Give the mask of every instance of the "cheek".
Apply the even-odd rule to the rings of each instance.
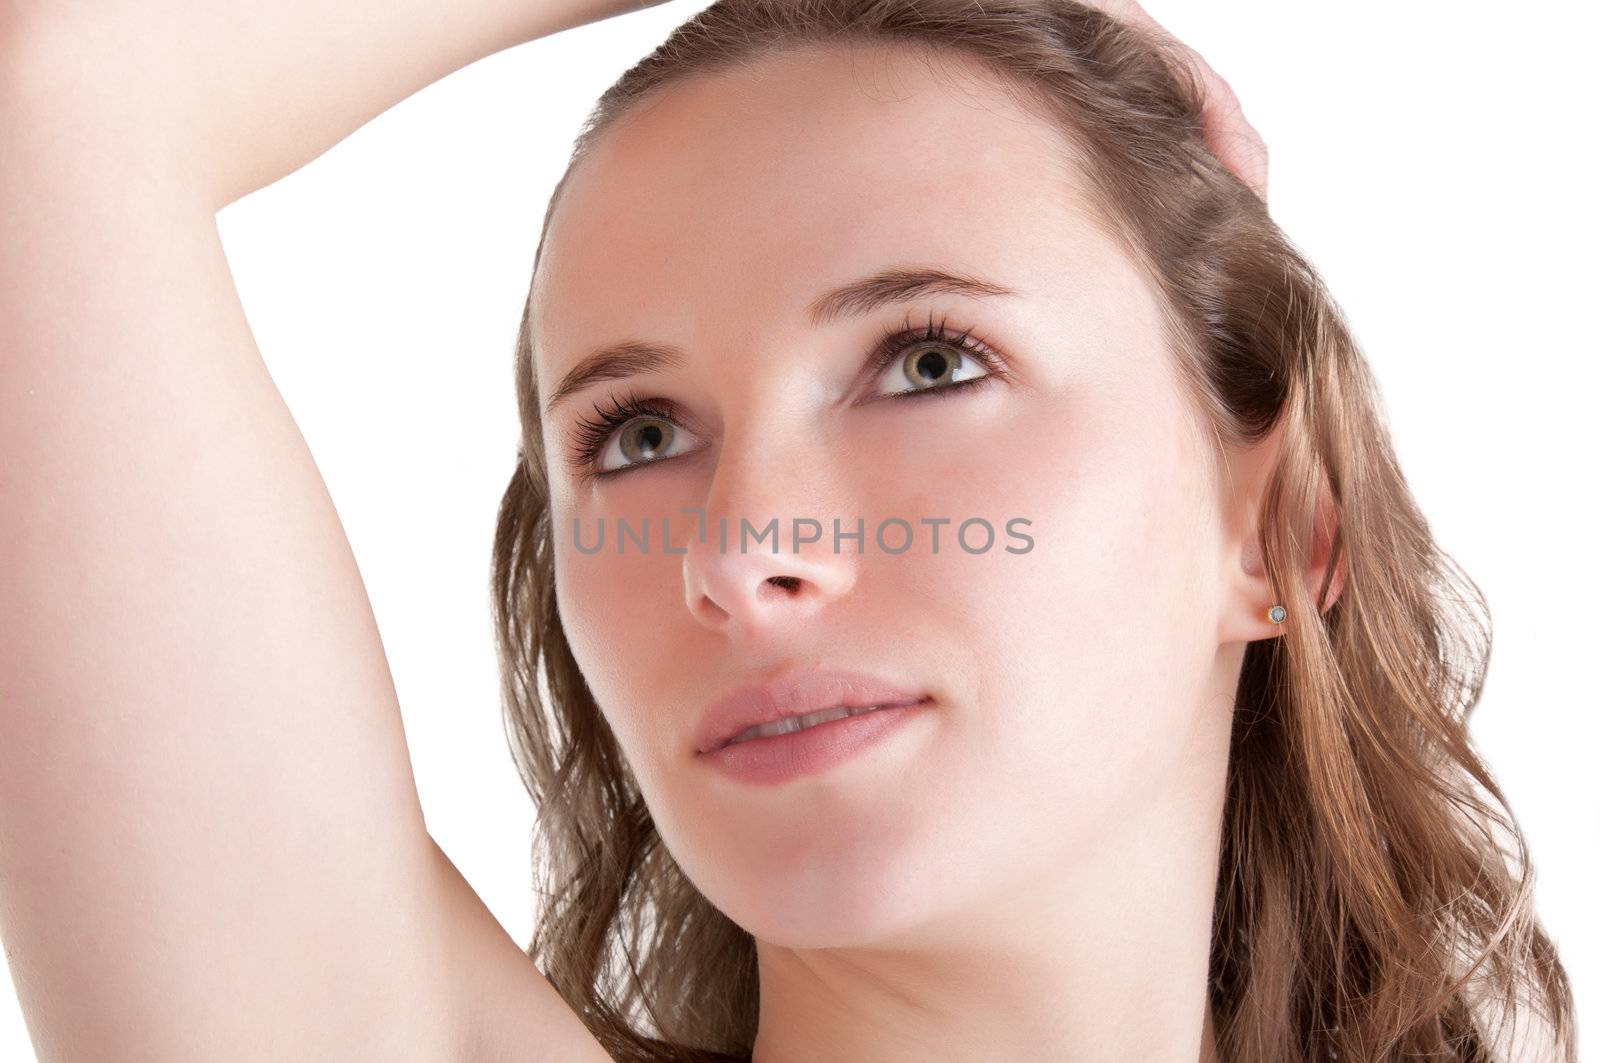
[[[581,515],[582,540],[586,549],[594,548],[599,524],[604,523],[606,539],[600,551],[586,554],[577,549],[569,512],[556,525],[556,590],[562,626],[586,682],[628,758],[658,742],[670,743],[674,737],[660,732],[661,715],[649,711],[649,691],[676,690],[683,684],[680,642],[688,621],[683,598],[680,559],[661,552],[659,517],[651,519],[649,554],[641,554],[631,539],[625,552],[618,555],[615,539],[617,515],[597,512]]]
[[[984,515],[1001,530],[1001,545],[1026,545],[1004,537],[1005,520],[1022,516],[1034,545],[1025,553],[968,554],[941,542],[939,555],[917,558],[916,585],[899,588],[907,599],[948,619],[959,642],[952,658],[968,660],[977,681],[941,778],[989,782],[969,807],[990,809],[1008,801],[1018,830],[1037,817],[1072,820],[1054,827],[1062,840],[1112,819],[1119,799],[1183,754],[1184,719],[1208,673],[1214,647],[1206,594],[1197,585],[1215,554],[1204,465],[1175,398],[1150,402],[1155,382],[1129,386],[1138,403],[1059,393],[1008,401],[1005,417],[985,427],[982,446],[941,449],[939,486],[926,501],[940,516]]]

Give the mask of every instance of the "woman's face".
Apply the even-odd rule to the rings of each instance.
[[[974,69],[897,52],[812,49],[675,86],[610,129],[568,181],[546,239],[532,308],[541,403],[594,350],[625,341],[677,349],[677,363],[588,385],[545,414],[560,613],[572,648],[674,858],[708,899],[763,942],[837,946],[1002,917],[1031,884],[1052,883],[1181,801],[1201,803],[1196,822],[1214,820],[1242,643],[1218,639],[1235,551],[1205,430],[1180,396],[1152,289],[1090,216],[1086,186],[1063,159],[1060,137]],[[734,779],[696,755],[694,734],[709,703],[794,663],[874,672],[935,698],[890,737],[825,771],[766,786]],[[882,397],[919,388],[898,357],[863,377],[881,336],[932,322],[985,343],[1005,375],[943,394]],[[626,396],[673,402],[672,437],[644,435],[664,457],[593,480],[586,473],[649,460],[649,452],[612,434],[589,470],[573,464],[574,426]],[[946,271],[1012,294],[933,290],[820,322],[811,313],[819,294],[888,269]],[[954,363],[955,380],[992,373],[977,358],[934,342]],[[781,537],[738,548],[741,517],[760,530],[777,517]],[[648,549],[617,549],[618,522],[649,529]],[[794,519],[818,520],[824,536],[793,551]],[[960,545],[955,529],[971,517],[989,521],[993,543],[975,525]],[[867,536],[833,547],[833,521]],[[704,509],[711,533],[701,542],[693,509]],[[728,549],[718,548],[717,519],[728,518]],[[664,516],[676,551],[661,548]]]

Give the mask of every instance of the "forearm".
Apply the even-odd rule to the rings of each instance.
[[[151,149],[183,158],[185,171],[216,209],[299,168],[397,102],[453,71],[508,47],[649,4],[660,0],[346,0],[331,4],[300,0],[267,3],[232,0],[66,3],[56,0],[13,0],[2,28],[8,94],[25,92],[70,116],[74,126],[103,121],[130,150],[145,136]]]

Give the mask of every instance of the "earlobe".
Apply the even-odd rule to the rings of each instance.
[[[1325,463],[1321,463],[1321,469],[1313,532],[1305,576],[1305,588],[1308,596],[1315,602],[1321,602],[1324,581],[1328,583],[1325,602],[1321,607],[1323,614],[1338,600],[1344,585],[1347,567],[1347,555],[1344,551],[1340,523]],[[1261,577],[1263,566],[1256,538],[1251,538],[1244,566],[1250,575]],[[1280,605],[1274,605],[1262,614],[1269,624],[1281,625],[1289,620],[1286,609]],[[1338,553],[1337,562],[1330,577],[1329,568],[1336,549]]]
[[[1277,635],[1288,618],[1276,623],[1271,615],[1272,608],[1281,607],[1280,597],[1268,580],[1260,540],[1260,503],[1280,450],[1283,427],[1281,420],[1265,437],[1247,449],[1233,451],[1229,457],[1228,481],[1233,488],[1229,498],[1233,520],[1235,552],[1230,558],[1228,584],[1234,588],[1220,618],[1218,637],[1221,643],[1256,641]]]
[[[1268,582],[1260,544],[1259,501],[1277,461],[1284,425],[1280,422],[1250,454],[1238,456],[1235,465],[1236,483],[1248,493],[1235,499],[1244,506],[1237,564],[1245,579],[1239,584],[1246,611],[1230,614],[1237,619],[1225,622],[1220,641],[1251,641],[1278,636],[1287,625],[1301,621]],[[1337,601],[1344,587],[1348,564],[1342,541],[1340,523],[1325,462],[1321,464],[1314,524],[1303,580],[1307,596],[1315,602],[1323,591],[1324,579],[1329,580],[1323,612]],[[1328,570],[1337,548],[1338,556],[1330,579]]]
[[[1239,570],[1244,577],[1239,583],[1239,596],[1229,611],[1218,641],[1254,641],[1277,636],[1292,619],[1287,608],[1267,578],[1259,542],[1259,527],[1252,518],[1247,526],[1238,557]]]

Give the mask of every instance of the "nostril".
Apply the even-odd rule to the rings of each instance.
[[[792,591],[798,588],[800,584],[800,580],[796,577],[776,576],[768,578],[768,582],[776,584],[786,590]]]

